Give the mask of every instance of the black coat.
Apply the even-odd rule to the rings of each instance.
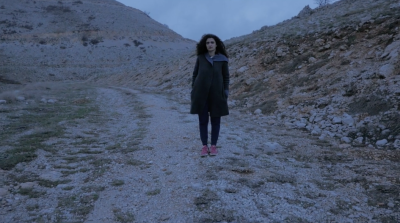
[[[213,61],[213,65],[208,61],[205,55],[199,55],[197,59],[193,74],[192,82],[191,101],[191,105],[190,114],[199,114],[203,109],[207,101],[208,103],[208,108],[211,117],[218,117],[228,115],[229,111],[227,101],[227,95],[225,94],[225,90],[229,90],[229,78],[228,61]]]

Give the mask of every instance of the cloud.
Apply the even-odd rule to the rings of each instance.
[[[308,5],[315,7],[314,0],[201,0],[203,1],[191,0],[119,0],[119,2],[137,9],[150,13],[150,17],[163,24],[169,25],[168,27],[184,37],[198,41],[204,33],[212,33],[218,35],[221,39],[225,40],[230,38],[248,34],[255,30],[257,30],[266,25],[270,26],[291,18],[299,13],[301,9]]]

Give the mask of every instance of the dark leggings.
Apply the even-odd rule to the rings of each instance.
[[[202,112],[198,114],[199,118],[200,137],[203,145],[207,145],[208,139],[208,127],[209,117],[208,108],[208,104],[206,104]],[[221,117],[211,117],[211,145],[216,145],[218,140],[220,128],[220,125]]]

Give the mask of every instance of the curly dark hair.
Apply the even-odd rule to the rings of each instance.
[[[219,53],[224,55],[228,58],[229,58],[227,53],[225,47],[224,43],[220,40],[220,38],[213,34],[206,34],[204,35],[203,35],[199,43],[197,43],[196,50],[197,55],[199,55],[204,54],[208,52],[206,45],[206,40],[209,38],[213,38],[215,41],[217,45],[216,50],[216,54]]]

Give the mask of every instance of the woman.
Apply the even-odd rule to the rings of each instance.
[[[192,78],[191,105],[190,114],[198,114],[199,120],[200,137],[202,142],[201,156],[207,156],[208,154],[214,156],[218,154],[216,146],[219,135],[221,116],[229,115],[227,100],[229,92],[229,81],[228,58],[223,42],[216,36],[212,34],[207,34],[202,36],[202,37],[196,48],[197,52],[197,59]],[[211,117],[211,148],[208,147],[208,127],[209,117]]]

